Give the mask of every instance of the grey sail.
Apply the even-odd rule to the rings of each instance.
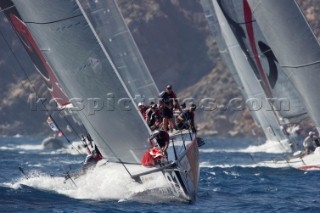
[[[88,20],[94,29],[103,46],[105,47],[125,84],[133,97],[134,97],[144,96],[140,98],[145,99],[146,105],[152,99],[156,98],[159,92],[151,75],[145,63],[127,26],[115,0],[101,1],[79,0],[78,4],[82,9]]]
[[[283,71],[289,78],[301,95],[310,115],[315,121],[317,126],[320,127],[320,98],[318,94],[318,89],[320,66],[320,50],[319,45],[311,29],[296,2],[291,0],[284,0],[278,1],[274,0],[266,1],[254,1],[250,0],[249,3],[253,10],[253,14],[257,22],[276,57]]]
[[[120,75],[116,64],[101,43],[79,7],[76,1],[53,0],[45,0],[41,1],[31,0],[17,0],[13,2],[15,7],[11,8],[12,11],[17,10],[19,17],[13,12],[8,17],[16,16],[15,20],[21,20],[21,26],[25,25],[27,27],[24,32],[28,30],[31,34],[46,61],[52,69],[59,82],[61,87],[78,111],[78,115],[86,128],[98,146],[104,156],[115,162],[140,163],[140,158],[147,149],[146,139],[149,135],[149,131],[142,117],[138,112],[133,101],[132,95]],[[124,46],[122,52],[130,50],[125,50],[126,46]],[[5,13],[10,13],[9,8]],[[21,36],[21,32],[17,32]]]
[[[277,59],[271,49],[269,44],[265,38],[254,18],[247,0],[242,1],[232,0],[219,0],[217,1],[233,32],[249,62],[252,69],[259,80],[267,96],[275,109],[283,119],[284,117],[291,122],[298,122],[307,117],[307,111],[300,94],[290,80],[288,75],[283,71]]]
[[[287,138],[282,131],[276,116],[272,110],[267,107],[268,104],[267,97],[257,77],[253,73],[252,67],[249,62],[232,30],[217,1],[213,0],[202,0],[202,5],[206,16],[208,20],[209,26],[215,36],[218,40],[217,41],[220,50],[234,78],[241,88],[245,98],[254,99],[259,101],[258,104],[262,103],[261,108],[258,106],[254,106],[250,108],[254,118],[256,119],[262,128],[268,140],[275,141],[285,141]]]

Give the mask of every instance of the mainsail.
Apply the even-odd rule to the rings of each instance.
[[[219,46],[220,52],[224,58],[235,80],[238,84],[245,98],[253,99],[258,101],[258,105],[261,104],[261,106],[257,106],[256,111],[254,108],[250,107],[253,116],[261,126],[268,140],[277,141],[282,141],[287,139],[287,138],[282,131],[276,116],[273,110],[268,108],[268,103],[266,94],[261,85],[256,75],[254,75],[254,71],[249,60],[244,53],[240,43],[233,32],[231,27],[218,2],[214,0],[202,0],[202,5],[206,16],[208,20],[209,26],[216,38]]]
[[[13,0],[14,7],[3,8],[12,24],[14,20],[26,26],[23,33],[30,33],[31,37],[57,78],[60,85],[78,111],[79,116],[84,125],[95,141],[103,155],[108,157],[109,161],[128,163],[140,163],[140,158],[147,149],[146,139],[150,132],[141,115],[137,110],[133,97],[139,95],[149,98],[158,96],[158,91],[143,61],[134,44],[129,31],[122,34],[123,26],[123,19],[113,23],[108,40],[102,41],[105,31],[101,30],[106,26],[98,25],[99,12],[92,10],[88,14],[83,1],[45,0],[40,1],[28,0]],[[109,3],[102,13],[112,11],[113,15],[120,12],[114,2],[108,1]],[[142,90],[143,85],[135,79],[143,80],[143,84],[147,83],[148,87]],[[98,0],[90,4],[100,7]],[[110,53],[112,48],[117,48],[118,52]],[[111,41],[116,41],[114,45]]]
[[[279,65],[278,60],[270,48],[269,44],[262,33],[259,26],[254,19],[249,5],[247,0],[240,1],[238,0],[216,0],[216,2],[220,8],[238,42],[252,69],[259,80],[261,85],[274,108],[279,113],[282,118],[286,118],[291,122],[299,122],[307,116],[306,108],[299,93],[290,80],[288,75],[282,71],[282,67]]]
[[[320,125],[320,98],[318,94],[318,90],[320,63],[320,50],[319,45],[311,29],[296,2],[292,0],[280,0],[282,1],[273,0],[263,1],[249,0],[250,7],[252,8],[253,14],[256,19],[257,23],[260,27],[262,32],[279,63],[282,71],[288,76],[290,81],[292,82],[303,98],[305,104],[311,117],[319,128]]]

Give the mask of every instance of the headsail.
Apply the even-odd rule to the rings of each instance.
[[[144,95],[140,98],[144,98],[147,105],[150,99],[156,98],[159,93],[158,89],[145,63],[127,26],[115,0],[103,1],[78,0],[78,5],[82,8],[84,13],[93,27],[103,45],[109,54],[121,77],[125,83],[131,94],[134,97]],[[138,100],[139,102],[144,100]]]
[[[95,141],[103,155],[108,157],[111,161],[133,163],[140,163],[140,158],[147,148],[146,138],[149,136],[149,130],[133,102],[131,93],[142,90],[134,90],[135,87],[127,86],[123,83],[130,78],[119,78],[119,64],[115,55],[109,55],[108,48],[101,46],[101,43],[89,23],[87,17],[83,14],[76,1],[70,1],[58,0],[54,1],[48,0],[39,1],[27,0],[22,1],[18,0],[13,0],[15,8],[7,10],[11,15],[10,11],[16,8],[19,13],[21,20],[27,27],[40,50],[46,60],[51,67],[63,89],[70,98],[73,98],[72,102],[79,110],[79,116],[87,130]],[[133,66],[134,63],[141,63],[133,60],[131,64],[124,64],[133,67],[129,72],[133,75],[139,72],[139,66]],[[120,51],[130,53],[125,44]],[[134,46],[131,42],[124,38],[125,42]]]
[[[287,140],[287,138],[280,128],[277,118],[272,110],[268,110],[266,106],[268,105],[267,97],[259,81],[255,75],[249,60],[244,54],[240,44],[235,36],[229,23],[217,1],[213,0],[202,0],[202,5],[210,27],[218,41],[219,48],[232,74],[236,81],[241,87],[242,92],[246,98],[252,98],[260,102],[257,104],[262,104],[264,108],[255,110],[251,108],[252,113],[263,129],[268,140],[277,141]]]
[[[277,58],[282,70],[289,78],[301,95],[310,115],[314,120],[319,128],[320,124],[320,98],[318,94],[318,85],[320,80],[319,76],[320,64],[320,50],[319,45],[311,29],[296,2],[291,0],[280,0],[282,1],[272,0],[264,1],[248,0],[253,12],[255,18],[262,31],[262,32],[274,54]]]

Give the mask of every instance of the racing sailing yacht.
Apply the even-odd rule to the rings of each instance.
[[[251,113],[255,121],[263,130],[268,141],[279,142],[285,151],[289,151],[291,149],[287,146],[288,142],[288,139],[281,129],[276,114],[271,110],[267,110],[269,104],[267,96],[257,76],[253,74],[254,72],[251,65],[242,51],[241,46],[233,32],[231,27],[228,22],[228,20],[220,6],[218,1],[201,1],[202,5],[211,30],[217,41],[219,47],[220,53],[225,61],[234,79],[238,85],[242,93],[246,100],[252,100],[252,103],[248,102]],[[254,106],[255,103],[258,106]]]
[[[309,26],[296,2],[291,0],[275,1],[277,0],[265,1],[245,0],[241,1],[231,0],[203,0],[202,4],[211,29],[215,35],[220,36],[219,44],[226,62],[232,71],[235,70],[236,74],[240,76],[245,72],[248,74],[241,79],[240,86],[245,84],[254,85],[256,81],[260,81],[260,90],[257,85],[251,88],[254,91],[262,91],[264,95],[263,99],[276,100],[283,97],[287,98],[290,107],[286,110],[283,110],[281,105],[272,102],[272,108],[268,116],[274,117],[274,124],[271,128],[282,129],[281,125],[288,123],[298,123],[309,116],[319,125],[318,103],[316,94],[315,80],[318,80],[316,72],[319,68],[320,51],[319,46]],[[275,162],[298,168],[314,168],[320,166],[320,156],[317,157],[318,161],[305,161],[313,155],[300,156],[294,159],[288,159],[282,162]],[[253,91],[243,86],[247,97],[249,92]],[[258,118],[260,124],[264,122],[265,118],[261,120],[258,116],[252,116]],[[267,112],[254,112],[252,114],[263,114]],[[314,154],[319,153],[317,149]]]
[[[61,108],[67,108],[77,112],[77,116],[93,139],[106,161],[121,164],[133,180],[145,184],[161,178],[168,184],[157,190],[165,196],[172,195],[182,200],[195,201],[198,186],[199,172],[199,158],[198,145],[195,134],[187,130],[175,131],[170,134],[170,144],[167,151],[167,161],[155,167],[143,167],[140,160],[144,153],[150,149],[147,139],[152,133],[138,110],[137,102],[157,99],[159,92],[127,27],[115,0],[105,1],[73,0],[44,0],[40,1],[26,0],[7,0],[0,3],[1,10],[6,16],[34,64],[45,81],[50,92]]]

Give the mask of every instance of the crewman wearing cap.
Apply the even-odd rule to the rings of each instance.
[[[141,113],[144,119],[146,120],[146,114],[147,108],[143,102],[139,102],[138,105],[139,110]]]

